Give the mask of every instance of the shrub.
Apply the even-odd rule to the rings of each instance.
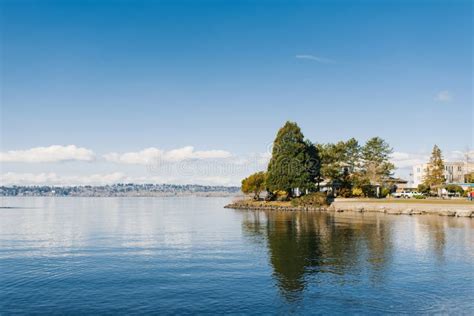
[[[464,192],[464,191],[462,187],[458,185],[451,184],[447,184],[445,188],[448,192],[453,193],[459,193],[461,196]]]
[[[363,190],[361,188],[355,187],[357,188],[353,188],[352,191],[352,196],[356,197],[360,197],[363,196]]]
[[[288,192],[284,191],[279,190],[281,191],[276,191],[275,194],[275,199],[278,201],[287,201],[289,198]]]
[[[376,189],[371,185],[365,185],[361,187],[363,188],[362,189],[364,196],[369,197],[375,197],[376,195]]]
[[[325,192],[315,192],[303,196],[298,198],[292,199],[291,204],[294,206],[312,206],[314,207],[325,206],[329,205],[328,198]]]
[[[424,184],[419,184],[417,188],[418,192],[425,194],[429,194],[430,192],[430,187],[428,185]]]
[[[468,183],[474,183],[474,172],[472,172],[465,175],[465,182]]]
[[[391,193],[390,189],[385,187],[381,189],[381,191],[380,196],[385,198],[386,197]]]
[[[348,188],[341,188],[340,190],[339,188],[338,195],[342,197],[348,198],[352,196],[352,190]]]
[[[426,199],[426,196],[422,195],[414,195],[413,197],[416,199]]]

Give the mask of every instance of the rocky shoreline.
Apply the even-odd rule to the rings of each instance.
[[[432,215],[474,218],[474,202],[472,205],[464,204],[450,204],[422,203],[418,204],[414,203],[400,203],[380,202],[368,201],[353,199],[336,199],[331,205],[318,207],[310,206],[293,206],[288,203],[276,203],[258,202],[247,200],[236,201],[224,207],[228,208],[246,210],[281,211],[302,211],[339,212],[356,212],[360,213],[367,212],[373,212],[384,213],[390,215]]]

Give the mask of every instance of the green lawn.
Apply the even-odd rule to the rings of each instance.
[[[348,203],[349,202],[357,201],[367,203],[376,203],[399,204],[423,204],[446,205],[454,205],[452,204],[461,205],[474,205],[474,201],[469,201],[466,199],[448,199],[444,200],[440,199],[347,199]],[[343,202],[344,200],[342,199],[337,201]]]

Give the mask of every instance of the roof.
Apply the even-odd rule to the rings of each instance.
[[[406,183],[404,184],[408,183],[408,181],[403,179],[399,178],[390,177],[387,181],[397,183]]]

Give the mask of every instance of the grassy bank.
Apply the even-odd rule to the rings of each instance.
[[[440,199],[367,199],[363,198],[357,199],[351,198],[345,199],[341,198],[336,201],[342,202],[346,201],[347,202],[356,202],[384,204],[410,204],[408,205],[414,204],[437,205],[470,205],[474,206],[474,201],[469,201],[466,199],[444,199],[446,200]]]

